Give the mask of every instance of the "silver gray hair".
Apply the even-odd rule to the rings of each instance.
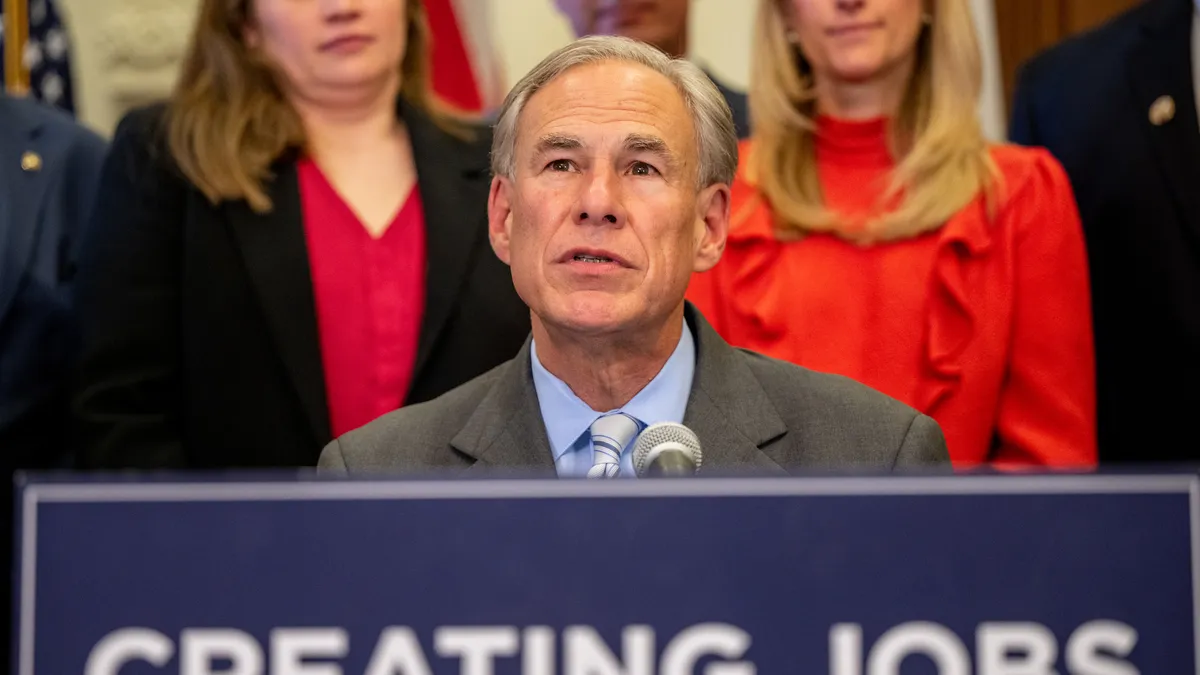
[[[493,174],[512,179],[515,172],[515,151],[518,122],[524,107],[535,93],[566,71],[579,66],[609,61],[630,62],[650,68],[669,79],[682,96],[693,119],[699,158],[698,183],[701,188],[718,183],[731,184],[737,168],[737,136],[730,109],[723,96],[711,80],[699,67],[684,59],[673,59],[655,48],[632,39],[614,36],[589,36],[575,41],[549,55],[514,86],[507,96],[499,112],[492,143],[491,162]]]

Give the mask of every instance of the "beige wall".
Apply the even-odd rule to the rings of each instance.
[[[104,134],[109,134],[124,111],[134,106],[163,97],[172,86],[180,57],[194,17],[196,0],[57,0],[72,38],[72,66],[78,112],[84,122]]]

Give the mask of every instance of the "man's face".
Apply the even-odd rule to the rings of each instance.
[[[577,36],[596,35],[618,35],[633,38],[665,50],[677,43],[687,30],[689,0],[556,0],[557,6],[571,22]]]
[[[641,65],[614,61],[574,67],[553,80],[530,98],[517,123],[514,176],[494,178],[489,201],[489,229],[494,250],[512,269],[515,288],[534,313],[534,321],[580,334],[611,334],[655,328],[680,310],[691,273],[709,269],[719,260],[728,226],[729,189],[722,184],[697,189],[699,159],[694,126],[682,96],[667,78]]]

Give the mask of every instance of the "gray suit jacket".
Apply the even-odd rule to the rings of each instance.
[[[690,304],[685,314],[696,339],[697,363],[684,423],[696,433],[703,447],[705,473],[785,474],[794,471],[853,468],[882,471],[950,462],[943,436],[936,422],[899,402],[846,378],[820,373],[729,346]],[[553,473],[554,465],[532,378],[529,344],[512,360],[434,400],[395,411],[328,444],[321,455],[319,469],[330,472],[410,472],[497,469]]]

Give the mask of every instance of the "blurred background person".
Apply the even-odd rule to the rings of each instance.
[[[648,43],[674,58],[686,57],[688,53],[688,31],[691,0],[555,0],[558,7],[569,20],[577,36],[596,35],[619,35]],[[725,85],[710,72],[704,71],[718,88],[730,107],[739,138],[747,137],[750,131],[746,95]]]
[[[428,95],[425,27],[420,0],[204,0],[178,84],[167,105],[134,111],[119,125],[104,172],[88,252],[81,265],[79,286],[84,348],[76,406],[86,467],[205,467],[313,465],[327,441],[405,403],[428,400],[514,356],[529,332],[529,318],[505,266],[489,253],[486,229],[489,134],[440,114]]]
[[[50,467],[58,462],[67,449],[68,379],[79,342],[73,308],[72,287],[84,228],[94,199],[106,145],[100,137],[71,121],[67,115],[35,101],[0,95],[0,446],[5,466],[4,480],[7,484],[15,467]]]
[[[69,414],[68,395],[71,368],[75,362],[78,339],[72,299],[73,278],[82,234],[97,186],[106,144],[97,135],[73,123],[67,115],[34,101],[0,96],[0,459],[3,469],[0,485],[0,539],[7,547],[12,540],[12,479],[14,470],[54,467],[65,463]],[[0,631],[0,658],[6,656],[9,631]],[[4,583],[0,602],[7,601],[11,585]],[[4,613],[0,628],[7,626],[11,613]]]
[[[1194,0],[1151,0],[1103,27],[1066,42],[1029,62],[1022,71],[1014,101],[1011,134],[1015,142],[1047,147],[1062,163],[1076,192],[1090,260],[1097,361],[1100,460],[1104,462],[1195,461],[1200,458],[1200,444],[1192,440],[1191,417],[1200,406],[1200,390],[1193,385],[1200,368],[1200,122],[1197,115],[1200,71],[1200,13]]]
[[[740,172],[733,188],[731,230],[724,259],[713,271],[695,278],[690,297],[730,342],[818,370],[847,375],[913,406],[940,422],[955,466],[1091,465],[1096,462],[1093,355],[1086,260],[1077,211],[1066,175],[1047,152],[987,144],[974,111],[980,88],[980,54],[965,0],[765,0],[760,3],[750,95],[755,137],[742,145]]]

